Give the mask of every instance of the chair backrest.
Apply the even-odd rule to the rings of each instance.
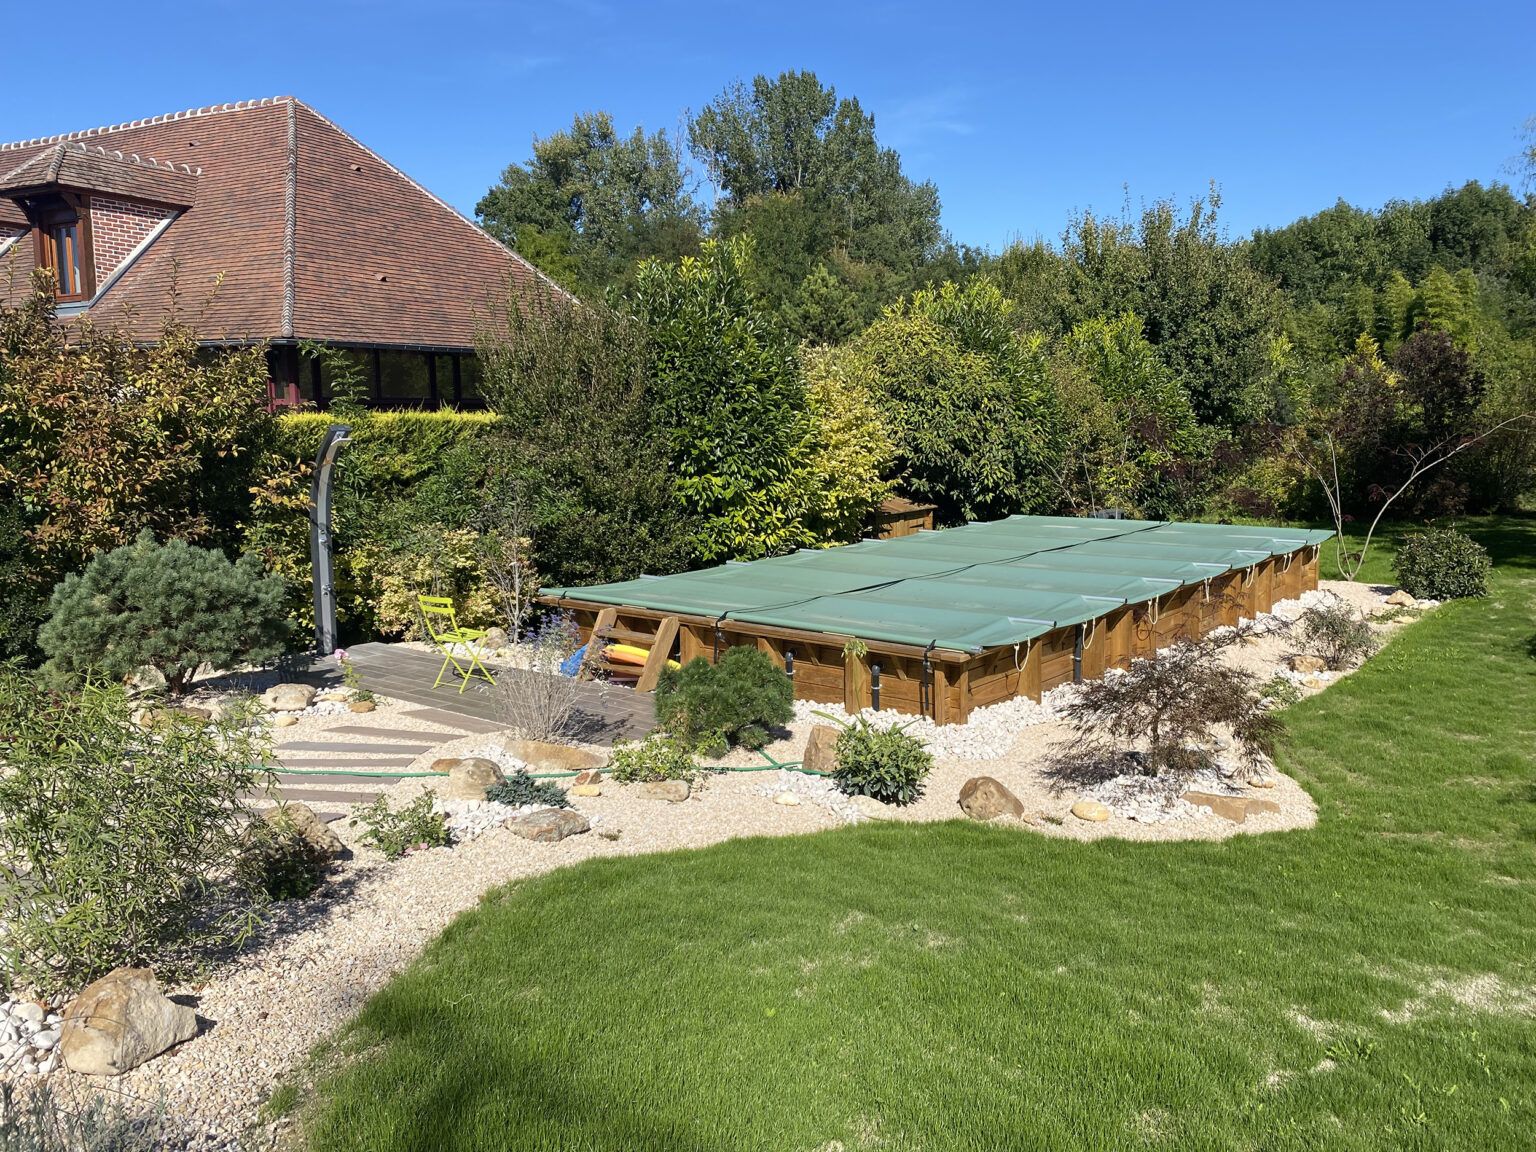
[[[451,599],[446,597],[418,595],[418,604],[429,636],[434,640],[439,640],[444,633],[456,633],[458,629],[455,613]],[[445,622],[448,627],[440,628]]]

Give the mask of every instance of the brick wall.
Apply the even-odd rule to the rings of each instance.
[[[107,197],[92,197],[90,207],[97,284],[104,282],[161,221],[171,214],[169,210],[147,207]]]

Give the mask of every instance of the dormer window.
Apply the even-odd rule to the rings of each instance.
[[[39,241],[41,264],[54,272],[57,298],[61,301],[77,301],[87,299],[91,293],[92,266],[88,254],[82,213],[66,203],[44,210],[39,221]]]

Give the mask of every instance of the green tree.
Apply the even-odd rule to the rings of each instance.
[[[751,240],[742,238],[704,243],[700,255],[672,263],[645,261],[625,302],[644,329],[652,372],[651,417],[666,438],[676,491],[685,516],[695,522],[695,554],[699,560],[752,559],[815,542],[809,522],[815,507],[808,439],[812,429],[795,351],[785,333],[761,308],[750,291]]]
[[[896,449],[890,472],[903,494],[938,505],[940,521],[949,524],[1047,509],[1058,499],[1051,477],[1058,471],[1055,410],[1048,379],[1043,339],[1018,335],[1011,305],[994,282],[978,277],[963,288],[950,284],[919,292],[887,309],[881,319],[842,349],[843,370],[869,382]]]
[[[639,126],[627,138],[619,135],[608,112],[576,115],[570,128],[535,140],[529,160],[507,167],[500,182],[483,197],[475,209],[486,228],[562,284],[590,295],[627,282],[638,259],[656,256],[670,258],[695,251],[702,234],[702,214],[691,195],[687,174],[675,142],[662,131],[648,136]]]

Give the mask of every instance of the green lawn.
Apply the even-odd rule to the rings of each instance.
[[[1479,529],[1499,568],[1489,601],[1450,605],[1403,633],[1361,673],[1290,711],[1285,764],[1319,799],[1318,829],[1205,844],[1076,843],[961,823],[917,827],[870,825],[803,838],[738,842],[705,851],[589,864],[505,889],[452,927],[415,966],[374,999],[334,1052],[302,1115],[312,1149],[772,1150],[1045,1149],[1526,1149],[1536,1144],[1536,658],[1536,521],[1507,520]],[[1385,552],[1367,574],[1387,576]]]

